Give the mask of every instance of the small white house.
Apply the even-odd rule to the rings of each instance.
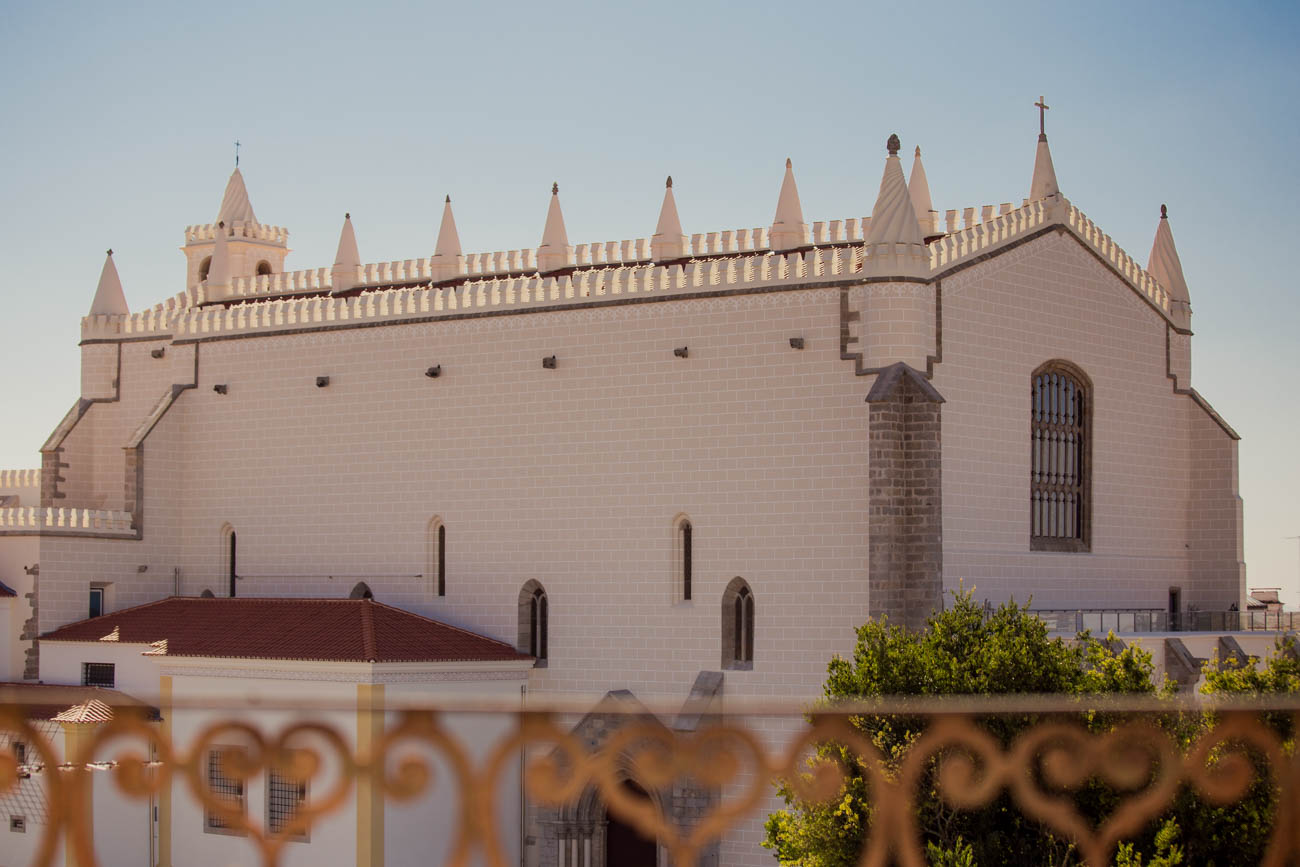
[[[519,704],[533,659],[509,645],[368,599],[170,598],[67,625],[41,638],[43,676],[52,681],[117,689],[159,708],[161,741],[172,745],[179,766],[193,773],[175,773],[159,795],[151,834],[131,836],[156,841],[155,863],[196,867],[258,862],[258,836],[285,841],[279,864],[298,865],[441,862],[449,852],[460,818],[460,793],[450,766],[428,743],[408,742],[387,762],[390,774],[400,759],[413,756],[427,760],[434,784],[414,801],[389,799],[363,775],[347,774],[342,753],[365,756],[406,708],[455,705],[468,700],[498,707]],[[457,740],[474,765],[507,735],[512,719],[506,714],[450,714],[440,718],[441,728]],[[503,848],[510,862],[518,861],[522,807],[517,762],[496,789]],[[281,740],[285,749],[317,752],[322,762],[310,778],[295,778],[289,765],[276,766],[262,748]],[[300,815],[333,804],[329,812],[302,829],[294,823]],[[243,778],[234,765],[247,756],[258,768]],[[105,840],[98,799],[95,804],[96,845]],[[200,782],[207,794],[201,801],[192,787]],[[304,722],[320,728],[289,733]]]

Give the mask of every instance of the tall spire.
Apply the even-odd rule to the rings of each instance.
[[[891,135],[887,143],[888,154],[865,242],[868,258],[864,271],[870,270],[875,275],[924,276],[928,273],[929,259],[898,154],[900,143],[897,135]]]
[[[112,255],[112,250],[108,249],[106,258],[88,316],[129,314],[122,286]]]
[[[257,223],[240,169],[236,167],[229,179],[218,214],[217,221],[229,224],[239,221],[250,223]]]
[[[552,194],[548,209],[542,240],[537,252],[538,267],[541,272],[556,271],[574,264],[574,251],[568,242],[566,229],[558,195],[558,183],[553,183]]]
[[[1185,327],[1190,326],[1190,296],[1167,216],[1167,206],[1161,204],[1161,215],[1150,256],[1147,269],[1165,289],[1169,293],[1171,313],[1177,323]]]
[[[912,206],[918,218],[921,235],[926,238],[942,234],[938,224],[938,213],[933,209],[928,180],[921,158],[921,150],[918,145],[915,149],[913,166],[908,181],[908,188]]]
[[[446,198],[434,254],[431,260],[434,280],[444,280],[465,273],[465,262],[453,214],[449,194]]]
[[[803,217],[800,199],[794,176],[791,159],[787,158],[785,173],[780,191],[776,212],[769,236],[769,245],[773,251],[791,250],[806,246],[808,242],[808,228]]]
[[[336,260],[332,269],[332,291],[336,293],[346,291],[358,284],[357,271],[360,264],[360,259],[354,230],[348,213],[345,217],[336,254]]]
[[[651,255],[657,261],[668,261],[689,256],[688,240],[683,233],[674,196],[672,177],[667,177],[665,193],[655,232],[651,240]]]
[[[1057,196],[1060,192],[1045,131],[1045,111],[1049,109],[1041,95],[1039,100],[1035,105],[1040,110],[1040,134],[1039,134],[1029,200],[1033,202],[1053,196]]]

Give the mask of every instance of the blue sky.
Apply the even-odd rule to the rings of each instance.
[[[1300,466],[1294,442],[1300,419],[1294,381],[1300,366],[1292,233],[1300,183],[1294,155],[1300,124],[1300,15],[1293,4],[1123,3],[1050,4],[660,3],[74,4],[18,2],[0,8],[0,89],[6,171],[0,174],[0,249],[7,273],[0,330],[0,467],[36,466],[38,447],[77,396],[79,318],[89,306],[106,247],[112,247],[133,310],[183,289],[182,228],[213,220],[237,140],[258,219],[291,229],[291,269],[330,264],[344,210],[352,213],[364,262],[431,254],[443,194],[451,193],[466,250],[499,250],[537,245],[551,182],[558,180],[573,243],[651,235],[666,174],[672,174],[686,232],[769,224],[785,158],[793,158],[808,220],[869,215],[888,134],[922,146],[936,209],[1019,201],[1027,193],[1037,122],[1033,101],[1047,95],[1049,135],[1062,192],[1144,263],[1165,201],[1193,297],[1194,384],[1241,433],[1241,490],[1245,500],[1248,580],[1252,586],[1282,586],[1289,603],[1300,601],[1300,544],[1282,537],[1300,535]]]

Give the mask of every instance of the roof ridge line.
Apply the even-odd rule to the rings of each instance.
[[[399,613],[403,615],[414,617],[472,637],[497,643],[508,647],[515,648],[510,643],[489,637],[477,632],[435,619],[422,614],[404,609],[375,600],[371,598],[372,605],[382,607]]]

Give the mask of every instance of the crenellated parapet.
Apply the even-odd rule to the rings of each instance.
[[[0,469],[0,492],[26,488],[39,488],[41,473],[39,468],[31,469]]]
[[[171,333],[173,318],[182,310],[204,304],[204,289],[201,285],[186,290],[148,309],[134,313],[113,315],[100,314],[83,317],[81,324],[81,339],[85,341],[106,340],[119,340],[125,338],[149,336],[165,336]]]
[[[289,232],[285,227],[266,225],[255,222],[236,220],[226,225],[225,230],[228,238],[262,242],[282,246],[288,244]],[[218,230],[218,223],[198,224],[185,227],[185,243],[214,242]]]

